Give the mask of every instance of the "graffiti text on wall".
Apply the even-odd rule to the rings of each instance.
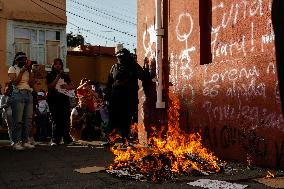
[[[203,103],[203,107],[207,113],[208,119],[209,117],[210,122],[216,122],[225,121],[240,120],[245,123],[248,126],[255,129],[259,127],[272,128],[283,129],[282,126],[284,123],[283,117],[281,113],[277,112],[272,112],[270,111],[266,108],[261,108],[257,106],[249,105],[246,104],[240,100],[237,105],[224,104],[215,106],[213,104],[211,101],[207,101]]]
[[[242,68],[242,67],[226,69],[221,72],[217,72],[209,73],[206,66],[204,70],[203,85],[203,96],[215,97],[219,95],[223,91],[224,93],[220,95],[226,96],[232,98],[240,98],[248,100],[251,97],[260,97],[264,99],[266,98],[266,85],[263,78],[270,75],[275,78],[275,64],[271,62],[267,65],[266,70],[260,69],[256,66],[252,65],[252,66],[246,68]],[[277,102],[279,102],[278,84],[276,82],[275,86],[274,93]]]
[[[211,30],[212,34],[212,56],[213,60],[217,58],[221,58],[221,62],[225,62],[232,61],[232,58],[236,59],[236,57],[246,57],[249,52],[259,52],[259,49],[256,49],[256,45],[260,43],[260,51],[263,52],[272,46],[268,46],[274,43],[274,34],[272,26],[271,18],[265,16],[264,11],[271,10],[271,1],[255,0],[250,1],[244,0],[235,1],[231,4],[221,1],[216,4],[212,6],[212,16],[221,19],[214,19]],[[266,26],[262,29],[264,33],[262,34],[254,35],[261,30],[256,31],[256,26],[255,22],[259,22],[260,20],[266,18]],[[236,28],[242,28],[240,32],[236,33],[236,35],[231,35],[231,38],[224,40],[224,32],[227,30],[233,31],[237,31]]]
[[[283,160],[284,152],[284,141],[274,141],[274,143],[268,142],[270,141],[262,136],[257,134],[256,130],[252,128],[244,128],[246,127],[238,128],[232,127],[225,125],[220,128],[213,127],[215,128],[204,127],[202,137],[205,143],[210,145],[211,147],[215,148],[219,147],[227,149],[236,147],[238,145],[244,150],[246,154],[252,157],[258,158],[265,159],[273,153],[275,153],[275,157],[274,161],[275,163],[275,167],[280,168]]]

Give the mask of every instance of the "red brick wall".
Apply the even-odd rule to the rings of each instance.
[[[280,104],[275,56],[274,34],[271,19],[271,0],[254,0],[250,1],[234,0],[215,0],[211,1],[199,0],[182,0],[178,1],[163,1],[168,4],[167,15],[168,23],[168,46],[166,47],[168,54],[164,59],[164,64],[169,64],[169,81],[173,84],[172,91],[180,97],[182,103],[181,122],[181,127],[189,131],[200,130],[205,144],[213,150],[223,159],[234,159],[244,161],[251,159],[253,164],[274,167],[280,166],[284,168],[283,152],[284,148],[284,127]],[[154,56],[155,46],[155,34],[152,30],[154,25],[155,1],[149,0],[139,0],[138,5],[138,60],[142,61],[145,56],[150,58]],[[163,68],[168,69],[167,65]]]

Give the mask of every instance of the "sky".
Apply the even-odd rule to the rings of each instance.
[[[123,46],[127,48],[132,51],[136,46],[136,25],[137,27],[136,18],[136,0],[66,0],[67,28],[67,33],[71,32],[75,35],[80,34],[85,38],[85,43],[89,43],[92,45],[110,46],[113,47],[119,43],[123,43]]]

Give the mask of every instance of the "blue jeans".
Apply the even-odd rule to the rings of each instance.
[[[29,132],[32,125],[33,105],[33,99],[31,91],[27,90],[17,90],[13,92],[12,99],[12,109],[13,125],[11,131],[11,137],[12,143],[17,143],[21,141],[24,142],[22,143],[28,142]]]

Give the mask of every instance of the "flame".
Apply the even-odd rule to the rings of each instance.
[[[117,133],[117,129],[115,129],[108,135],[109,141],[110,143],[114,143],[116,140],[121,138],[122,137],[118,134]]]
[[[166,133],[165,128],[160,131],[155,131],[153,135],[149,137],[147,144],[149,146],[128,146],[125,150],[119,147],[111,149],[115,156],[114,163],[109,166],[109,170],[126,170],[132,174],[142,174],[146,179],[150,179],[154,181],[170,178],[176,174],[211,173],[220,172],[220,161],[208,150],[202,146],[201,137],[198,133],[188,134],[179,129],[179,116],[180,104],[177,98],[173,94],[169,94],[170,100],[170,106],[168,110],[168,125]],[[139,126],[135,125],[135,127],[139,129]],[[140,125],[140,129],[145,127]]]
[[[275,175],[269,171],[267,171],[267,175],[265,177],[266,179],[271,178],[275,178]]]

